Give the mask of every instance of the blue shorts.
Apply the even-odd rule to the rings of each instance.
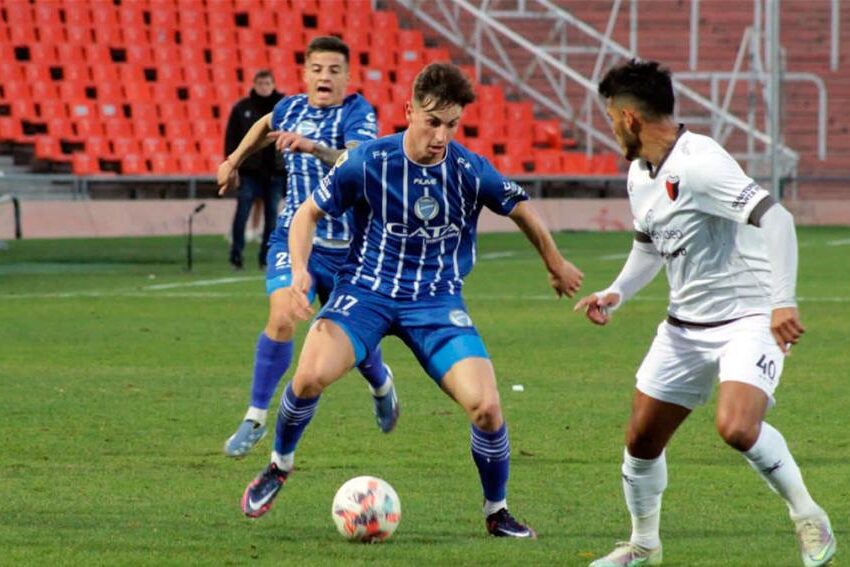
[[[314,246],[308,265],[308,270],[314,282],[308,295],[311,304],[317,295],[322,305],[326,302],[334,286],[334,278],[348,256],[348,248],[330,248],[319,246]],[[271,241],[267,257],[266,284],[266,291],[269,295],[276,290],[289,287],[292,280],[290,255],[288,249],[288,237],[280,238],[276,232]]]
[[[397,336],[409,347],[430,377],[438,383],[456,362],[469,357],[490,358],[481,338],[468,315],[464,301],[459,295],[443,295],[423,298],[416,301],[392,299],[362,287],[344,282],[338,282],[329,299],[318,315],[316,319],[328,319],[340,326],[350,339],[355,353],[355,365],[360,364],[367,354],[376,348],[384,336],[391,335]]]

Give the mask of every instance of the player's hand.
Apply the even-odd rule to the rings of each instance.
[[[288,289],[292,299],[291,303],[292,315],[295,319],[306,321],[312,318],[314,311],[310,303],[308,294],[312,284],[312,278],[307,270],[294,270],[292,273],[292,283]]]
[[[564,295],[568,297],[573,297],[580,288],[583,280],[583,274],[577,267],[563,258],[561,264],[554,270],[549,272],[549,281],[559,298]]]
[[[578,301],[574,309],[575,311],[584,310],[588,319],[595,324],[600,325],[606,325],[610,319],[610,308],[617,305],[620,301],[620,295],[616,293],[606,293],[604,296],[594,293],[585,297]]]
[[[274,140],[276,149],[281,152],[288,151],[312,154],[315,150],[317,144],[313,141],[305,138],[296,132],[278,131],[268,133],[267,137]]]
[[[797,344],[805,329],[800,320],[797,307],[781,307],[773,310],[771,316],[771,331],[776,341],[783,353],[788,354],[792,345]]]
[[[237,168],[235,168],[229,159],[225,159],[219,166],[217,172],[218,195],[221,196],[225,194],[228,190],[238,188],[240,182]]]

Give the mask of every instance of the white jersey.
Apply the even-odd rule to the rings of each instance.
[[[760,229],[746,223],[754,207],[769,194],[744,173],[736,161],[714,139],[686,131],[683,126],[673,147],[656,171],[644,160],[633,160],[628,175],[628,194],[638,240],[650,240],[665,262],[670,291],[669,314],[684,321],[698,323],[714,323],[759,313],[770,313],[771,273],[765,241]]]

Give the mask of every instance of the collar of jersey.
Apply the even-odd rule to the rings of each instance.
[[[658,167],[653,169],[650,163],[649,172],[650,179],[656,179],[661,169],[677,145],[683,134],[687,132],[687,128],[684,123],[679,123],[679,126],[675,140],[671,146],[659,162]]]
[[[415,165],[419,167],[427,168],[434,167],[441,165],[445,162],[448,156],[449,147],[451,143],[447,144],[445,151],[444,156],[440,161],[433,164],[422,164],[414,160],[407,155],[404,145],[404,140],[408,131],[406,129],[401,139],[401,149],[403,154],[406,159]]]

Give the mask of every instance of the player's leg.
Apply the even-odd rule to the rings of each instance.
[[[659,565],[662,559],[662,549],[659,531],[663,493],[667,485],[667,469],[665,448],[675,432],[697,404],[704,403],[710,391],[716,372],[716,364],[704,355],[707,349],[697,348],[681,331],[663,323],[659,326],[658,333],[637,374],[637,387],[633,395],[632,410],[626,432],[626,441],[621,468],[622,485],[626,504],[630,514],[632,530],[629,540],[618,544],[608,555],[591,563],[592,567],[607,567],[637,565]]]
[[[249,408],[237,430],[225,443],[225,454],[234,457],[244,456],[265,436],[269,405],[281,379],[291,364],[294,348],[293,341],[296,325],[287,315],[290,311],[289,304],[291,300],[285,290],[291,282],[291,275],[288,250],[284,235],[277,235],[269,251],[268,258],[266,289],[269,294],[269,316],[265,327],[258,337],[256,346]]]
[[[304,431],[311,421],[316,409],[321,392],[351,369],[355,360],[354,347],[344,330],[332,321],[320,319],[311,328],[305,340],[293,380],[288,383],[282,396],[276,427],[275,447],[269,464],[245,489],[242,499],[242,510],[248,517],[259,517],[268,510],[293,469],[295,449]]]
[[[400,412],[400,405],[394,384],[392,370],[383,360],[381,347],[378,346],[366,354],[365,358],[357,365],[358,370],[367,382],[373,397],[375,417],[378,426],[383,432],[388,433],[393,430],[397,423]],[[313,250],[315,259],[313,271],[316,275],[315,282],[317,293],[324,306],[333,288],[336,274],[347,256],[347,249],[338,250],[334,249],[323,250],[317,247]],[[334,301],[344,302],[346,300],[338,299]]]
[[[312,418],[318,403],[319,396],[326,387],[341,377],[357,363],[363,360],[367,352],[377,346],[391,322],[392,305],[383,305],[380,298],[348,285],[340,285],[332,295],[308,333],[293,380],[288,383],[282,396],[276,427],[275,447],[268,467],[247,487],[242,500],[242,509],[247,516],[256,517],[266,512],[294,466],[294,453],[302,434]],[[336,298],[344,298],[343,302],[337,303]]]
[[[781,433],[763,419],[773,399],[773,394],[781,376],[784,357],[770,334],[766,317],[761,323],[762,329],[753,328],[759,325],[759,317],[736,323],[738,329],[728,337],[737,346],[721,359],[721,374],[716,421],[718,431],[726,443],[740,452],[774,492],[786,502],[800,542],[803,562],[806,566],[825,565],[835,553],[836,542],[826,513],[812,498],[803,480],[801,472]]]
[[[237,204],[233,219],[231,233],[231,244],[229,261],[235,268],[240,269],[243,267],[243,259],[242,255],[245,244],[245,229],[252,209],[256,188],[256,180],[250,175],[241,176],[240,185],[237,196]]]
[[[275,227],[281,195],[285,189],[285,176],[272,175],[263,193],[263,227],[262,238],[258,260],[261,268],[266,268],[270,237]]]

